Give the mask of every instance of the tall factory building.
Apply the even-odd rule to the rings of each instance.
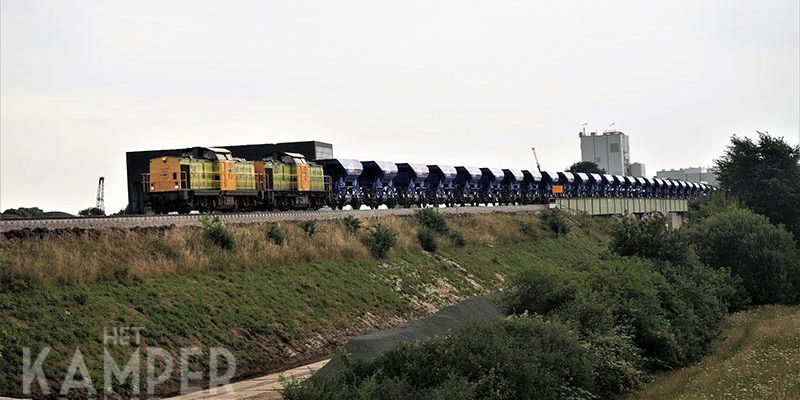
[[[629,170],[629,175],[637,177],[647,177],[645,165],[643,163],[635,162],[630,165]]]
[[[630,156],[629,139],[627,135],[619,131],[608,131],[601,134],[596,132],[592,132],[588,135],[583,132],[579,133],[581,141],[581,153],[582,161],[587,161],[595,163],[609,174],[622,175],[628,175],[630,166]]]

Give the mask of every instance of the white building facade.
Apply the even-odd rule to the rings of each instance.
[[[600,134],[593,132],[589,134],[579,133],[581,140],[581,153],[582,161],[594,162],[608,174],[623,175],[628,175],[630,167],[630,152],[628,136],[622,132],[618,131],[611,131]]]
[[[684,180],[685,181],[699,183],[705,183],[715,187],[719,186],[717,173],[712,169],[697,167],[689,167],[691,168],[686,168],[666,170],[657,171],[656,177],[662,179]]]

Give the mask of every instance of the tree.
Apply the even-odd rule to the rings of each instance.
[[[24,207],[21,207],[16,209],[9,209],[5,210],[2,214],[4,216],[14,216],[23,218],[34,217],[39,216],[43,214],[43,210],[37,207],[32,207],[28,208]]]
[[[741,138],[734,136],[724,155],[716,161],[719,177],[720,186],[733,197],[739,200],[747,207],[757,213],[766,216],[773,224],[784,224],[793,234],[796,240],[800,240],[800,147],[793,147],[787,144],[783,138],[775,138],[766,133],[758,132],[759,138],[757,143],[749,138]]]
[[[765,217],[746,209],[733,208],[712,215],[687,229],[700,260],[713,268],[729,268],[734,276],[740,278],[741,282],[754,304],[787,303],[796,303],[800,298],[800,255],[791,235],[784,227],[771,225]]]
[[[104,211],[96,207],[90,207],[79,211],[79,215],[82,216],[103,216],[105,215]]]
[[[573,172],[592,173],[605,174],[605,170],[601,169],[596,163],[588,161],[581,161],[575,163],[566,170],[569,172]]]

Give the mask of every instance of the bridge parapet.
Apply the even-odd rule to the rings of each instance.
[[[563,210],[573,212],[582,212],[592,215],[615,215],[642,214],[652,212],[659,212],[665,215],[676,213],[685,213],[688,209],[688,199],[660,198],[636,198],[632,197],[600,198],[589,197],[587,198],[560,198],[556,199],[556,205]]]

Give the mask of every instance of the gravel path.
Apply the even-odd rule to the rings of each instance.
[[[202,215],[197,214],[187,215],[145,215],[106,217],[83,217],[48,219],[0,219],[0,232],[25,229],[68,229],[72,228],[91,229],[114,228],[153,227],[172,225],[177,226],[200,226]],[[412,215],[415,209],[398,209],[360,210],[331,210],[309,211],[265,212],[214,214],[227,224],[275,222],[280,221],[316,220],[337,219],[350,215],[364,218],[386,216],[403,216]],[[465,207],[439,208],[439,211],[445,214],[483,214],[497,212],[511,213],[540,211],[548,207],[547,205],[519,205],[521,206]]]

